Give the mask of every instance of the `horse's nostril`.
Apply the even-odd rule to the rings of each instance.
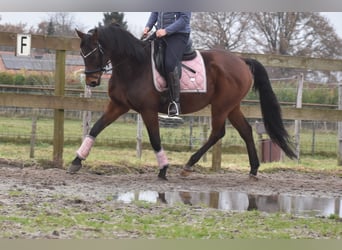
[[[98,86],[98,82],[96,81],[91,81],[89,85],[92,87],[94,87]]]
[[[99,77],[91,76],[87,76],[86,80],[86,84],[91,87],[95,87],[100,85],[100,83],[101,79]]]

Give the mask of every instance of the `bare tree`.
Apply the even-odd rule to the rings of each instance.
[[[253,52],[300,56],[342,58],[342,42],[326,18],[317,13],[301,12],[263,12],[261,13],[253,13],[251,17],[250,36],[252,48],[254,48]],[[324,78],[329,81],[336,81],[335,76],[329,72],[307,72],[305,77],[315,80],[320,80]],[[272,69],[271,73],[272,77],[281,77],[296,74],[296,70],[282,69]]]
[[[76,26],[75,23],[74,16],[69,12],[59,12],[52,14],[50,17],[50,23],[51,21],[54,27],[54,32],[56,32],[52,35],[63,36],[74,36],[75,34],[74,27]]]
[[[6,23],[2,24],[0,24],[0,31],[3,32],[21,33],[26,33],[26,28],[27,24],[25,23],[21,23],[21,22],[17,24]],[[6,46],[0,45],[0,51],[14,51],[12,50],[16,49],[11,46]]]
[[[244,42],[247,34],[246,30],[250,14],[249,13],[235,12],[195,12],[192,16],[191,26],[192,28],[192,36],[193,42],[195,47],[200,48],[217,48],[217,47],[229,50],[243,50],[246,44]]]
[[[342,42],[336,34],[334,30],[325,18],[318,13],[288,12],[264,12],[260,13],[252,13],[252,25],[250,28],[250,37],[254,44],[253,46],[257,52],[280,54],[285,55],[318,56],[332,57],[334,58],[341,57],[342,53]]]
[[[4,23],[6,24],[0,24],[0,30],[4,32],[22,33],[26,32],[26,30],[27,24],[25,23],[21,23],[21,22],[17,24]]]
[[[82,29],[83,24],[77,24],[75,21],[74,15],[72,13],[68,12],[57,12],[50,14],[47,20],[43,20],[43,21],[39,23],[34,33],[46,35],[61,36],[75,36],[75,28],[77,25],[78,29]]]
[[[318,13],[302,13],[306,21],[306,25],[310,31],[306,35],[305,39],[308,43],[308,47],[311,48],[310,56],[319,57],[342,58],[342,41],[336,33],[334,29],[330,24],[327,18],[322,16]],[[301,53],[299,50],[297,54],[305,56],[305,53]]]

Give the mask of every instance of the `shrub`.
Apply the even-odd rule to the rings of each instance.
[[[0,84],[7,84],[12,85],[14,81],[13,79],[13,75],[9,73],[5,72],[0,72]]]
[[[19,74],[18,74],[14,76],[14,84],[17,85],[24,85],[25,83],[25,77],[23,75]]]
[[[25,82],[26,85],[49,85],[51,81],[50,76],[46,75],[35,74],[31,74],[27,76]]]

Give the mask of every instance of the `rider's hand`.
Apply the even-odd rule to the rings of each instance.
[[[167,35],[167,33],[165,29],[160,29],[156,31],[156,36],[159,38]]]
[[[142,38],[146,38],[148,35],[150,29],[148,28],[150,27],[145,27],[143,31]]]

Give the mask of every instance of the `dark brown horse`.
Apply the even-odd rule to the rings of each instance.
[[[162,148],[159,129],[158,112],[167,114],[169,100],[168,93],[161,93],[156,90],[153,83],[151,65],[151,46],[149,41],[141,41],[118,25],[113,25],[93,29],[86,34],[79,31],[76,32],[81,39],[80,48],[85,64],[86,84],[93,87],[99,85],[101,76],[108,62],[112,63],[112,74],[108,84],[108,93],[110,100],[104,114],[95,124],[77,152],[76,156],[68,170],[71,174],[76,172],[82,167],[82,160],[86,159],[97,135],[120,116],[131,109],[141,114],[147,129],[151,145],[155,152],[159,167],[158,177],[166,180],[166,171],[169,165],[166,155]],[[243,59],[225,50],[200,51],[205,64],[207,80],[207,93],[181,93],[181,112],[185,114],[198,111],[210,104],[212,116],[212,131],[207,141],[197,152],[192,155],[184,167],[184,171],[191,171],[194,164],[221,138],[225,135],[225,122],[227,118],[236,129],[245,142],[248,152],[250,167],[250,175],[256,177],[259,166],[259,162],[252,134],[252,128],[246,120],[240,109],[240,103],[254,83],[254,89],[259,92],[260,102],[265,127],[271,139],[292,159],[296,156],[290,146],[288,134],[282,122],[280,106],[272,89],[266,70],[258,61],[251,59]]]

